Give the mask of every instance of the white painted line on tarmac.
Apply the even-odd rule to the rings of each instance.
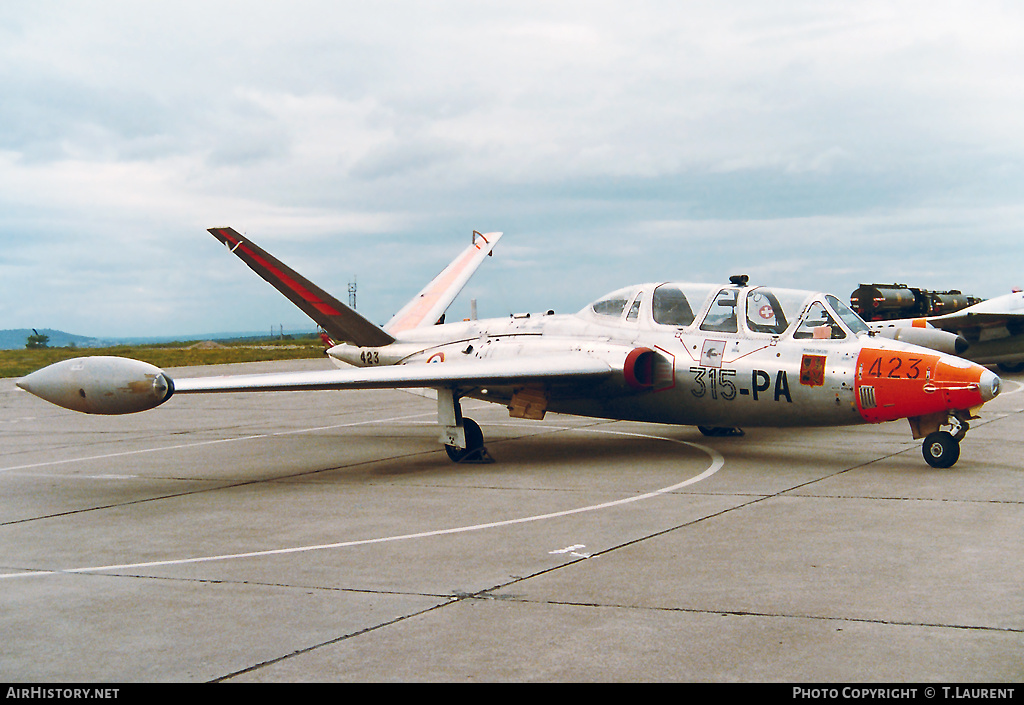
[[[1011,391],[1001,391],[999,396],[1006,396],[1019,393],[1024,389],[1024,384],[1015,380],[1007,380],[1001,378],[1002,385],[1015,385],[1016,388]]]
[[[708,454],[712,462],[704,472],[675,484],[646,493],[612,501],[544,514],[430,531],[374,538],[237,553],[155,561],[75,568],[49,571],[34,571],[0,574],[0,579],[6,579],[130,570],[147,568],[175,566],[291,554],[394,542],[465,533],[540,521],[607,509],[637,502],[663,495],[700,482],[712,476],[724,466],[724,457],[714,449],[698,444],[675,439],[638,433],[595,429],[571,429],[585,432],[600,433],[666,441],[695,448]]]
[[[195,442],[191,443],[90,456],[49,461],[0,468],[0,473],[22,470],[107,459],[159,452],[192,448],[257,439],[291,435],[371,424],[408,420],[428,416],[434,416],[437,412],[428,412],[413,415],[367,420],[342,424],[306,428],[293,430]]]

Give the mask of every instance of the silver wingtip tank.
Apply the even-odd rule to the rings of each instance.
[[[148,363],[121,357],[97,356],[64,360],[34,372],[16,382],[18,387],[56,405],[79,412],[105,415],[134,413],[154,408],[169,399],[174,390],[173,381],[160,369]]]

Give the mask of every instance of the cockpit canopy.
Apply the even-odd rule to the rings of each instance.
[[[663,283],[632,286],[617,290],[590,304],[581,314],[607,323],[644,324],[650,327],[692,328],[697,332],[781,336],[790,332],[794,338],[839,339],[869,331],[868,326],[848,306],[832,295],[808,291],[762,287],[724,286],[709,284]]]

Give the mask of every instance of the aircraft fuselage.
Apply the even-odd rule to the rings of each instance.
[[[442,364],[456,360],[497,360],[567,353],[588,355],[605,361],[617,373],[597,385],[580,386],[570,380],[524,387],[472,387],[459,390],[458,395],[507,405],[516,417],[516,395],[531,393],[538,419],[547,411],[592,417],[686,425],[770,427],[848,425],[945,414],[951,409],[972,408],[984,402],[979,369],[954,357],[880,337],[848,335],[845,339],[792,339],[792,335],[704,332],[693,326],[676,328],[611,321],[607,324],[583,313],[570,315],[534,315],[444,324],[411,331],[389,347],[368,349],[343,344],[328,351],[332,359],[361,367],[390,364]],[[998,379],[992,373],[983,381],[997,391]]]

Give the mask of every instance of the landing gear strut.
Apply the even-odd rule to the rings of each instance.
[[[450,459],[458,463],[493,463],[483,443],[483,434],[477,422],[462,416],[461,405],[458,397],[453,389],[438,389],[438,422],[442,429],[441,441]]]

